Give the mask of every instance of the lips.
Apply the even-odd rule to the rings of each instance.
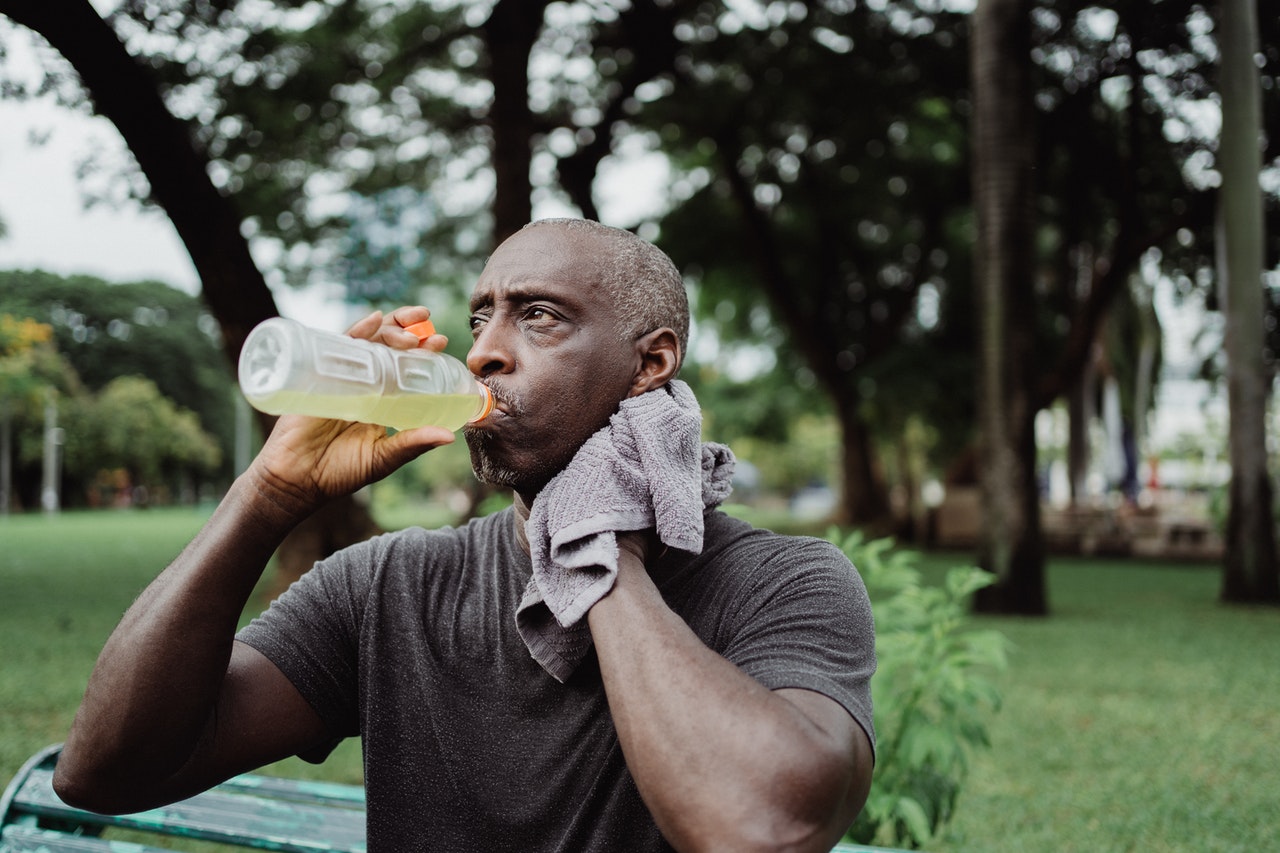
[[[494,407],[489,417],[514,417],[520,414],[521,408],[513,395],[508,393],[499,384],[492,382],[487,382],[486,384],[494,400]]]
[[[480,434],[492,431],[514,415],[514,409],[508,397],[500,390],[486,383],[493,401],[492,407],[482,419],[465,424],[465,432]]]

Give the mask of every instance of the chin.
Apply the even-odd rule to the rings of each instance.
[[[473,473],[480,482],[493,486],[521,491],[527,477],[516,467],[505,461],[495,448],[492,434],[478,430],[466,430],[464,435],[468,445]]]
[[[530,495],[536,494],[564,465],[550,466],[545,458],[537,458],[529,464],[521,464],[511,461],[499,452],[493,434],[480,430],[468,430],[463,433],[468,445],[473,473],[480,482],[494,486],[511,489],[521,494]]]

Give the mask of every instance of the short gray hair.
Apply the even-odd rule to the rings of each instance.
[[[681,362],[687,352],[690,321],[689,303],[683,280],[676,266],[662,250],[632,232],[585,219],[554,218],[531,221],[521,230],[546,225],[551,225],[594,236],[608,242],[611,251],[601,262],[602,286],[614,301],[619,317],[619,334],[627,340],[634,340],[658,328],[669,327],[675,332],[679,342]]]

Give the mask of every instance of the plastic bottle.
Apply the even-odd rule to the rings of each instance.
[[[451,356],[422,349],[400,350],[361,339],[316,330],[284,318],[272,318],[256,326],[245,340],[238,366],[239,386],[252,406],[269,414],[299,414],[376,424],[401,429],[430,425],[456,430],[465,424],[481,420],[494,408],[489,389],[477,381],[464,364]],[[423,339],[435,331],[428,320],[406,328]]]

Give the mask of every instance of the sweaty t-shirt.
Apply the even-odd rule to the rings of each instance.
[[[606,702],[596,658],[591,653],[563,685],[530,658],[513,618],[532,570],[516,539],[511,509],[453,529],[399,531],[349,548],[319,563],[238,636],[273,661],[311,704],[336,738],[362,736],[371,851],[547,851],[668,850],[628,773]],[[824,694],[844,706],[874,742],[869,681],[875,666],[872,616],[863,582],[839,550],[823,540],[782,536],[753,528],[720,512],[707,513],[704,550],[699,556],[670,550],[649,567],[667,603],[705,643],[770,689],[801,688]]]

